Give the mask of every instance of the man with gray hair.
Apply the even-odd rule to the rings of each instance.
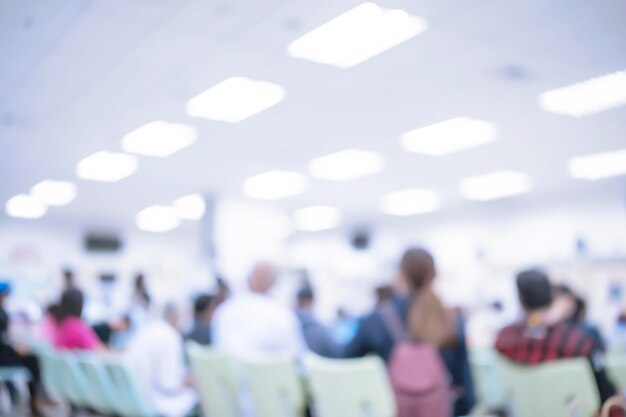
[[[138,382],[139,387],[158,414],[167,417],[182,417],[188,414],[197,403],[197,393],[190,387],[188,375],[184,360],[184,352],[182,335],[178,331],[179,312],[177,307],[174,303],[168,302],[161,307],[159,317],[150,320],[142,326],[130,341],[126,356],[129,365]]]
[[[305,348],[304,340],[298,320],[294,312],[271,297],[269,293],[276,280],[276,274],[274,266],[267,262],[259,262],[254,267],[248,279],[248,291],[243,294],[236,295],[225,302],[216,310],[214,318],[213,337],[215,347],[229,353],[242,354],[289,354],[296,355],[302,352]]]

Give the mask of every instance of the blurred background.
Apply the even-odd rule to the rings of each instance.
[[[155,300],[173,297],[182,302],[215,287],[219,275],[237,292],[255,261],[266,258],[279,266],[281,279],[275,293],[288,303],[305,275],[317,292],[317,314],[330,323],[340,308],[356,317],[374,305],[374,288],[392,279],[403,249],[413,243],[431,249],[439,267],[437,290],[447,304],[475,312],[498,300],[513,319],[519,310],[513,287],[514,271],[531,265],[549,269],[555,282],[567,284],[587,297],[592,320],[608,329],[622,305],[626,270],[626,8],[622,0],[498,2],[377,0],[376,4],[356,1],[247,0],[175,1],[1,0],[0,9],[0,275],[13,283],[12,309],[33,312],[59,294],[63,269],[70,268],[87,295],[87,315],[92,322],[123,310],[135,273],[142,272]]]

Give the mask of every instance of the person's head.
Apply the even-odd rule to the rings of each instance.
[[[75,278],[73,270],[69,269],[70,268],[65,268],[62,273],[63,277],[63,282],[64,290],[69,290],[67,289],[75,288]]]
[[[296,296],[298,308],[300,309],[309,310],[313,308],[315,296],[313,291],[310,286],[305,286],[298,291]]]
[[[196,298],[194,305],[194,317],[196,321],[201,322],[207,323],[211,321],[212,316],[215,305],[215,297],[211,295],[207,294],[203,294]]]
[[[543,310],[549,308],[552,303],[553,297],[552,288],[548,276],[542,271],[533,269],[520,272],[517,276],[516,283],[520,301],[524,309],[528,312],[539,310]]]
[[[75,289],[71,289],[64,291],[61,297],[60,307],[61,313],[61,318],[64,319],[71,317],[75,317],[80,318],[82,315],[83,306],[84,302],[84,296],[81,290]]]
[[[375,289],[376,297],[378,303],[381,303],[392,300],[394,298],[394,294],[393,287],[390,285],[381,285]]]
[[[137,272],[134,279],[134,285],[136,289],[141,290],[141,289],[145,289],[145,277],[143,273],[141,272]]]
[[[252,292],[260,294],[267,294],[276,282],[276,274],[274,266],[268,262],[259,262],[254,267],[249,277],[248,282],[249,287]]]
[[[11,286],[9,282],[7,281],[0,281],[0,304],[4,302],[4,301],[9,295],[11,291]]]
[[[61,306],[58,302],[54,302],[49,305],[46,309],[46,315],[50,317],[53,321],[59,323],[62,319],[62,311]]]
[[[426,250],[422,248],[409,248],[404,254],[400,263],[400,273],[411,290],[419,290],[429,285],[434,279],[436,275],[436,270],[434,260],[431,254]]]
[[[109,324],[113,331],[118,332],[118,333],[125,332],[129,330],[131,326],[131,319],[129,315],[125,315],[110,323]]]

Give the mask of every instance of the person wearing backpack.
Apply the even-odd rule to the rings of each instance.
[[[467,414],[474,403],[474,391],[465,344],[462,321],[445,308],[432,289],[432,284],[436,274],[434,259],[427,250],[420,248],[411,248],[405,252],[400,263],[399,272],[400,281],[406,286],[406,294],[398,295],[378,303],[374,311],[359,321],[359,329],[356,336],[343,352],[343,357],[357,357],[372,353],[378,354],[388,363],[390,379],[398,407],[399,417],[447,417]]]

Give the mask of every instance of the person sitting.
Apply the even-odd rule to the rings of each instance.
[[[340,347],[333,339],[329,329],[324,325],[318,321],[313,312],[314,304],[314,294],[312,288],[306,286],[297,292],[297,305],[296,314],[300,323],[304,337],[309,349],[313,352],[321,356],[328,357],[337,357],[340,351]]]
[[[84,302],[84,297],[82,291],[72,288],[63,292],[60,304],[60,318],[55,337],[54,346],[59,349],[74,350],[97,350],[101,348],[101,344],[95,332],[81,319]]]
[[[563,359],[579,357],[587,358],[591,363],[602,402],[615,395],[616,389],[607,376],[604,366],[604,355],[594,338],[579,327],[563,320],[555,322],[552,308],[553,294],[548,276],[544,272],[537,270],[527,270],[518,274],[516,280],[519,299],[526,315],[522,321],[503,328],[498,334],[495,345],[496,350],[504,357],[516,363],[531,365]]]
[[[456,394],[456,400],[454,404],[454,415],[467,415],[475,403],[474,389],[465,341],[464,324],[461,316],[452,314],[444,308],[432,289],[432,284],[437,274],[433,256],[423,248],[411,248],[406,251],[401,260],[398,275],[399,279],[398,286],[409,293],[404,295],[391,294],[387,291],[379,295],[379,301],[373,312],[359,320],[357,333],[353,340],[347,345],[342,353],[343,357],[359,357],[371,353],[377,354],[388,363],[397,340],[393,333],[409,333],[414,340],[426,341],[436,346],[452,379],[452,387]],[[403,321],[393,325],[392,316],[399,316]]]
[[[119,336],[129,331],[131,327],[131,320],[129,315],[126,315],[114,320],[97,323],[92,326],[94,332],[103,345],[109,348],[114,346],[119,347],[116,343],[116,336]]]
[[[249,291],[229,298],[216,309],[213,324],[213,341],[215,347],[231,354],[277,354],[296,355],[305,350],[305,344],[298,320],[294,312],[271,297],[269,293],[276,281],[275,269],[270,263],[260,262],[254,266],[248,280]]]
[[[197,343],[201,345],[211,345],[211,323],[215,307],[215,297],[207,294],[201,294],[196,300],[194,304],[194,323],[192,328],[186,336],[186,339]]]
[[[189,375],[185,366],[183,339],[177,329],[179,318],[178,311],[174,305],[169,303],[164,306],[160,317],[151,319],[140,328],[130,341],[125,356],[131,370],[137,379],[138,385],[151,405],[159,415],[166,417],[182,417],[186,415],[193,409],[197,402],[197,394],[191,386]]]

